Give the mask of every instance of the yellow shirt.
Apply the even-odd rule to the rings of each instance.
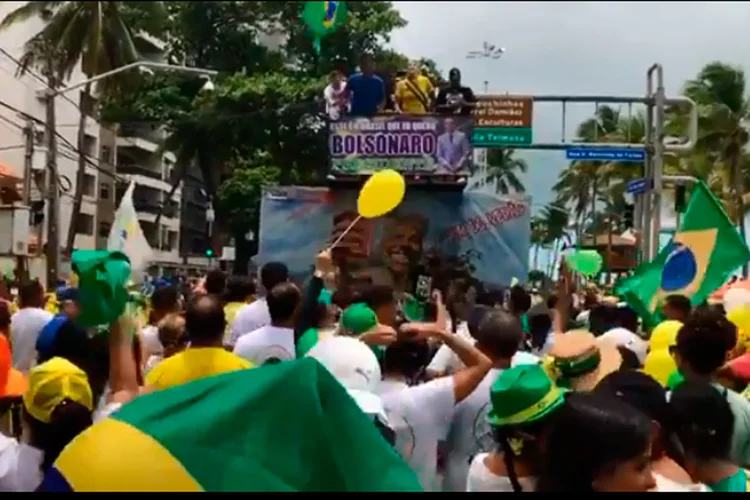
[[[221,348],[189,348],[164,360],[151,370],[146,377],[145,385],[160,390],[188,383],[202,378],[254,367],[251,363]]]
[[[395,94],[396,99],[400,106],[402,112],[414,114],[424,114],[429,112],[429,109],[425,107],[421,99],[417,97],[411,87],[415,87],[420,90],[424,101],[429,104],[434,92],[434,87],[428,78],[422,75],[418,75],[415,80],[411,80],[408,86],[405,78],[396,83]]]

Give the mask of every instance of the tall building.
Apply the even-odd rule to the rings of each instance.
[[[47,87],[45,79],[36,68],[31,68],[24,76],[16,76],[18,61],[22,55],[24,43],[40,31],[43,25],[41,20],[32,18],[0,32],[0,132],[0,162],[7,168],[3,171],[11,172],[20,179],[24,174],[25,137],[22,128],[25,123],[25,114],[36,120],[35,144],[32,160],[32,178],[36,181],[46,169],[45,106],[41,92]],[[100,127],[95,118],[96,102],[79,91],[71,91],[55,98],[58,140],[57,164],[59,172],[59,184],[62,191],[60,199],[60,245],[64,247],[69,225],[73,222],[77,229],[75,247],[81,249],[91,249],[96,247],[97,222],[97,203],[99,195],[99,184],[103,174],[94,166],[87,166],[83,190],[84,194],[80,216],[75,222],[71,221],[73,195],[75,191],[78,158],[77,145],[77,136],[80,108],[87,110],[83,151],[95,165],[99,152]],[[0,19],[27,2],[20,1],[0,2]],[[43,186],[32,181],[32,200],[41,200],[42,192],[38,188]],[[83,81],[86,77],[76,69],[67,84]],[[32,228],[32,232],[41,231],[42,242],[46,242],[46,224],[40,224]],[[31,250],[39,248],[39,232],[30,238]]]
[[[75,249],[105,248],[117,205],[129,183],[135,182],[134,203],[142,229],[154,251],[154,263],[158,273],[170,268],[204,267],[210,264],[204,253],[209,241],[209,225],[205,215],[210,204],[199,173],[193,165],[168,201],[176,170],[174,154],[161,151],[166,132],[162,124],[129,122],[116,124],[99,124],[97,120],[98,108],[96,99],[77,90],[56,97],[56,125],[58,136],[57,162],[62,193],[60,199],[60,244],[64,247],[69,225],[73,222],[77,228]],[[22,77],[16,74],[24,43],[43,28],[41,19],[32,18],[0,32],[0,188],[10,184],[19,188],[24,174],[25,138],[23,130],[28,115],[35,121],[35,144],[32,159],[32,201],[42,201],[44,186],[41,179],[46,168],[45,107],[42,92],[47,88],[44,76],[34,67]],[[77,134],[81,108],[87,111],[83,149],[88,163],[84,180],[81,214],[76,221],[70,221],[78,167]],[[139,34],[155,49],[142,56],[157,62],[165,62],[166,45],[160,40]],[[282,45],[286,36],[273,28],[258,37],[259,42],[275,51]],[[46,224],[40,223],[32,228],[31,249],[40,251],[46,239]],[[27,2],[21,1],[0,2],[0,19]],[[66,86],[87,80],[80,69],[75,69]],[[155,220],[162,204],[164,207],[158,228]],[[60,271],[65,272],[69,265],[63,263]]]

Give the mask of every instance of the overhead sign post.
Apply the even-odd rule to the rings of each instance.
[[[505,95],[501,96],[480,96],[477,100],[477,105],[473,112],[474,119],[471,140],[473,146],[490,148],[499,147],[527,146],[532,144],[533,140],[532,128],[533,110],[533,98],[526,96],[516,96]]]

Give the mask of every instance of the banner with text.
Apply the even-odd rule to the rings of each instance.
[[[349,117],[330,124],[329,139],[329,149],[331,160],[331,173],[343,175],[369,175],[382,169],[393,169],[406,174],[461,175],[470,175],[472,163],[471,131],[473,119],[469,116],[405,115],[400,114],[380,116],[369,118]]]
[[[348,271],[353,281],[365,280],[380,284],[393,284],[394,277],[403,276],[413,269],[426,266],[431,256],[438,255],[453,262],[462,275],[485,282],[508,285],[514,277],[523,283],[527,279],[530,241],[530,199],[477,192],[455,193],[414,191],[407,194],[403,202],[394,212],[383,218],[360,221],[333,252],[336,259],[346,258]],[[272,260],[286,263],[293,275],[301,279],[308,278],[316,254],[337,238],[356,217],[357,190],[331,190],[324,188],[283,187],[266,189],[261,204],[261,220],[258,255],[254,259],[258,265]]]

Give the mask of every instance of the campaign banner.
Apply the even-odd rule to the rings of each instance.
[[[523,284],[527,279],[530,242],[530,199],[526,197],[513,197],[477,192],[417,192],[408,192],[403,202],[395,211],[382,218],[360,220],[334,251],[335,260],[346,259],[350,280],[392,285],[400,277],[416,282],[410,270],[427,266],[430,258],[436,255],[451,262],[455,270],[453,276],[506,286],[516,277]],[[357,191],[322,188],[283,187],[266,189],[261,204],[261,219],[258,254],[254,259],[258,266],[270,261],[283,261],[296,278],[302,280],[310,276],[315,255],[334,241],[357,216],[356,207]]]
[[[369,175],[382,169],[392,169],[403,173],[435,175],[470,175],[472,167],[472,147],[470,142],[473,118],[469,116],[413,115],[395,114],[368,118],[360,117],[348,117],[330,123],[329,134],[329,151],[331,159],[331,173],[343,175]]]

